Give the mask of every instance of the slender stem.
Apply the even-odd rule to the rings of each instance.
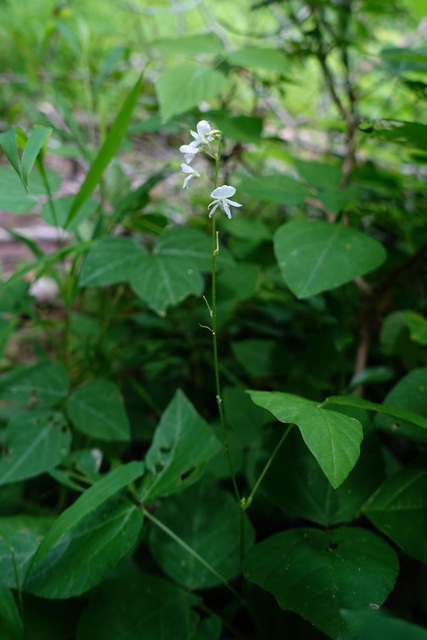
[[[222,583],[240,602],[247,609],[247,603],[237,591],[228,583],[226,579],[217,572],[210,564],[175,533],[146,509],[141,506],[144,516],[148,519],[190,554],[204,567]]]
[[[219,253],[218,235],[216,231],[216,211],[214,211],[212,217],[212,302],[211,309],[212,331],[216,393],[216,398],[220,419],[223,439],[231,477],[236,497],[240,504],[241,499],[232,462],[225,423],[222,402],[219,372],[217,340],[216,303],[216,259]],[[215,157],[215,189],[217,189],[220,157],[220,142],[218,145],[218,151]]]
[[[254,497],[264,477],[267,472],[280,448],[290,431],[294,425],[290,424],[283,434],[266,464],[248,498],[242,502],[242,509],[246,510],[250,507]]]

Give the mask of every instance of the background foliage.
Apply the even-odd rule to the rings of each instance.
[[[0,634],[2,640],[192,639],[197,640],[304,638],[419,640],[427,638],[426,526],[427,518],[427,410],[426,227],[427,93],[426,7],[424,0],[370,0],[262,1],[158,0],[17,3],[0,1],[0,206],[4,234],[0,240],[23,248],[12,264],[3,253],[0,300]],[[216,332],[222,393],[217,401],[209,310],[212,292],[212,240],[207,210],[216,168],[208,155],[198,159],[201,178],[182,191],[179,148],[202,119],[223,133],[219,183],[234,185],[239,204],[230,221],[218,209],[219,253],[216,263]],[[54,247],[37,237],[35,224],[53,230]],[[56,293],[43,298],[37,286],[47,282]],[[226,444],[217,408],[225,410]]]

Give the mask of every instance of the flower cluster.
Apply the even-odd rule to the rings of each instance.
[[[199,172],[192,167],[190,165],[194,158],[205,145],[210,146],[210,144],[216,137],[220,136],[220,131],[211,129],[208,121],[202,120],[196,126],[197,132],[191,131],[191,135],[195,139],[187,145],[181,145],[180,152],[184,154],[184,161],[181,165],[182,172],[186,175],[183,184],[183,189],[186,189],[192,178],[200,177]],[[236,193],[236,189],[228,185],[224,185],[213,190],[211,194],[213,199],[208,208],[213,207],[208,216],[211,217],[219,206],[225,212],[230,220],[231,214],[230,206],[239,207],[243,205],[228,199]]]

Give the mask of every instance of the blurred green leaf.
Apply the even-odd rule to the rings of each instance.
[[[163,71],[159,76],[156,83],[156,92],[160,107],[162,118],[167,121],[174,116],[183,113],[197,106],[200,102],[216,96],[224,89],[226,82],[226,77],[221,73],[215,70],[193,64],[187,64]]]
[[[145,250],[137,240],[132,238],[118,237],[110,237],[99,240],[88,252],[81,266],[79,277],[79,286],[104,286],[129,281],[139,265],[147,260],[147,254]]]
[[[200,53],[221,54],[223,50],[222,44],[219,38],[213,33],[200,34],[156,40],[150,44],[152,47],[165,54],[182,54],[190,56],[194,56]]]
[[[66,395],[68,391],[68,374],[65,368],[59,362],[47,361],[43,361],[38,364],[14,368],[0,378],[0,398],[11,400],[20,405],[27,405],[33,408],[41,406],[53,406],[59,403]]]
[[[228,59],[231,64],[243,67],[255,67],[283,74],[289,71],[290,65],[285,54],[281,51],[273,48],[249,47],[236,50],[228,54]]]
[[[286,175],[271,175],[269,176],[263,176],[245,179],[239,184],[238,189],[247,195],[257,200],[263,200],[270,202],[286,205],[294,205],[303,202],[305,198],[312,194],[308,186]]]
[[[24,640],[24,632],[23,623],[21,619],[17,602],[12,591],[0,584],[0,637],[4,640]]]

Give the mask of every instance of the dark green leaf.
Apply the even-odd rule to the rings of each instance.
[[[211,238],[201,231],[193,228],[173,226],[165,230],[161,235],[154,249],[154,253],[163,257],[167,256],[179,259],[185,267],[191,269],[210,272],[212,268],[212,242]],[[233,266],[234,262],[232,258],[226,249],[221,247],[217,262],[217,268],[224,268]]]
[[[163,414],[160,422],[154,434],[152,445],[147,453],[145,461],[149,474],[144,480],[140,491],[141,499],[146,503],[154,502],[157,498],[182,491],[200,478],[204,471],[207,462],[220,448],[219,442],[211,429],[197,412],[182,391],[178,390]]]
[[[407,553],[427,564],[427,549],[425,544],[427,537],[427,474],[426,457],[419,457],[386,480],[365,506],[363,511],[378,529],[390,538]]]
[[[238,189],[247,195],[255,199],[286,205],[294,205],[303,202],[305,198],[311,195],[310,189],[305,184],[285,175],[271,175],[269,176],[263,176],[255,178],[249,178],[243,181],[239,184]]]
[[[2,640],[24,640],[24,634],[23,624],[19,612],[18,605],[11,590],[0,584],[0,636]]]
[[[353,279],[377,268],[384,260],[386,256],[385,251],[379,242],[360,232],[342,225],[312,220],[296,220],[279,227],[274,236],[275,254],[285,281],[293,293],[299,298],[305,298],[321,292],[336,288]]]
[[[234,140],[238,142],[259,143],[262,133],[263,125],[263,121],[261,117],[238,116],[233,117],[223,118],[215,118],[215,127],[221,130],[223,137]]]
[[[121,237],[110,237],[99,240],[96,245],[89,250],[82,264],[79,276],[79,282],[80,286],[105,286],[124,282],[129,280],[140,265],[147,260],[147,253],[139,243],[134,239]]]
[[[66,369],[58,362],[45,361],[34,365],[18,367],[0,377],[0,397],[4,399],[11,400],[20,405],[28,405],[33,408],[41,406],[53,406],[59,403],[66,395],[68,391],[68,375]]]
[[[220,54],[223,49],[222,44],[218,37],[213,33],[202,34],[186,36],[182,36],[178,38],[170,38],[155,41],[149,44],[164,54],[182,54],[190,56],[194,56],[200,53]]]
[[[276,534],[251,548],[245,558],[244,569],[245,577],[273,594],[281,608],[293,610],[336,640],[350,640],[351,636],[345,620],[340,617],[340,609],[369,611],[369,607],[380,607],[394,586],[399,566],[395,552],[382,538],[367,530],[356,528],[341,528],[327,532],[305,528]]]
[[[74,391],[67,405],[67,414],[75,427],[83,433],[102,440],[128,441],[130,437],[130,426],[120,391],[116,384],[109,380],[97,379],[89,382]]]
[[[4,444],[5,450],[0,459],[0,485],[20,481],[37,476],[52,469],[63,460],[69,451],[71,443],[71,434],[67,424],[62,414],[46,410],[23,412],[12,418],[7,428]]]
[[[37,125],[32,132],[26,143],[21,160],[21,168],[23,184],[28,191],[29,188],[28,180],[30,172],[42,148],[47,142],[52,130],[41,126]]]
[[[156,512],[156,517],[176,534],[205,560],[223,578],[228,581],[236,577],[240,572],[240,513],[234,497],[229,493],[216,487],[208,478],[207,483],[203,480],[182,493],[167,500]],[[157,527],[153,527],[150,536],[150,544],[155,558],[164,572],[174,580],[191,590],[207,588],[221,584],[218,578],[204,566],[191,554]],[[246,549],[250,547],[254,539],[254,531],[245,517]]]
[[[349,639],[354,640],[382,640],[383,638],[389,640],[427,640],[427,629],[418,626],[406,621],[387,616],[378,611],[353,611],[342,609],[340,614],[350,631]]]

